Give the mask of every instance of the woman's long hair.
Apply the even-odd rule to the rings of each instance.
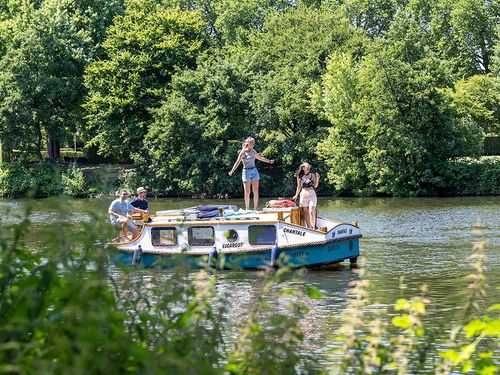
[[[303,162],[303,164],[302,162],[296,172],[296,176],[299,178],[302,178],[304,176],[304,172],[303,168],[304,166],[310,164],[307,162]]]

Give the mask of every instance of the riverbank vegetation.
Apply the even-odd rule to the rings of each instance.
[[[75,162],[63,163],[51,160],[46,160],[41,163],[34,163],[27,165],[19,162],[5,163],[0,168],[0,197],[7,198],[20,198],[25,197],[44,198],[56,195],[64,195],[69,197],[80,198],[111,196],[121,187],[127,187],[133,192],[137,186],[147,185],[152,179],[145,177],[137,166],[104,164],[103,165],[79,164]],[[440,183],[436,188],[434,194],[442,196],[487,195],[500,195],[500,156],[495,156],[476,158],[454,158],[447,161]],[[268,196],[292,196],[296,187],[290,184],[273,184],[268,176],[264,176],[267,186],[261,187],[261,192]],[[337,190],[329,187],[320,189],[322,194],[335,195],[369,195],[372,190],[358,186],[358,191],[348,187],[347,183],[343,181],[347,189]],[[176,192],[177,196],[223,199],[228,196],[219,192],[211,191],[212,195],[202,192],[197,193],[194,188],[188,192]],[[163,196],[162,192],[153,188],[149,195]]]
[[[347,374],[375,373],[398,374],[443,374],[456,373],[497,374],[500,332],[499,305],[484,306],[485,286],[483,244],[474,245],[475,254],[468,259],[473,271],[464,282],[462,306],[438,333],[426,324],[435,318],[427,313],[433,302],[426,297],[426,286],[415,296],[408,295],[402,282],[401,296],[391,308],[384,308],[370,295],[370,285],[363,265],[356,271],[346,293],[344,314],[340,319],[341,326],[328,359],[311,358],[303,344],[305,334],[300,319],[306,312],[305,299],[322,297],[321,292],[300,282],[300,274],[284,269],[259,274],[252,306],[240,306],[241,318],[235,323],[227,320],[228,300],[224,294],[231,292],[217,287],[218,271],[209,268],[196,272],[181,268],[151,277],[134,268],[110,268],[103,246],[111,234],[109,226],[88,212],[89,221],[77,225],[65,218],[65,208],[61,204],[59,220],[48,224],[35,243],[26,236],[30,231],[29,211],[14,224],[0,226],[0,372],[12,374],[64,373],[96,373],[121,374],[125,373],[282,374],[315,374],[324,373]]]
[[[226,175],[247,135],[257,138],[257,148],[264,156],[278,160],[273,166],[262,166],[262,194],[290,196],[294,170],[305,159],[322,175],[321,190],[322,194],[416,196],[443,194],[498,194],[498,159],[482,162],[485,136],[489,145],[500,136],[500,49],[499,40],[500,8],[498,1],[476,0],[375,1],[345,0],[335,1],[237,0],[172,1],[152,0],[24,1],[0,1],[0,138],[3,175],[12,175],[13,167],[35,172],[46,167],[44,159],[61,160],[61,146],[82,150],[91,163],[135,164],[135,179],[161,196],[242,195],[241,181]],[[94,195],[75,174],[76,168],[59,183],[33,177],[37,197],[65,191],[71,195]],[[22,185],[16,193],[4,192],[4,196],[21,196],[29,190]],[[472,174],[481,168],[479,180]],[[64,177],[65,165],[58,174]]]

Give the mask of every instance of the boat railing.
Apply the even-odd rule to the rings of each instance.
[[[181,215],[185,216],[190,215],[198,213],[197,212],[196,206],[192,207],[179,209],[166,210],[156,211],[156,216],[164,216]]]
[[[220,222],[227,221],[257,221],[262,219],[259,217],[238,217],[230,216],[228,217],[216,217],[204,218],[190,217],[192,218],[184,217],[171,218],[164,220],[160,221],[162,222],[193,222],[216,221],[222,221]]]

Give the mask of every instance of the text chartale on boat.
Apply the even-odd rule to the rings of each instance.
[[[287,207],[265,208],[261,211],[250,211],[238,210],[236,206],[220,204],[201,206],[177,210],[159,211],[147,221],[142,222],[142,229],[138,237],[128,242],[113,242],[109,248],[111,260],[116,264],[169,268],[182,261],[197,269],[208,265],[224,268],[247,268],[254,269],[269,266],[287,265],[293,267],[318,267],[348,260],[352,263],[356,263],[359,252],[359,240],[362,236],[356,221],[350,224],[319,217],[316,224],[318,229],[305,228],[302,224],[301,211],[299,207]]]

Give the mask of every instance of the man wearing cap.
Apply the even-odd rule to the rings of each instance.
[[[138,196],[134,198],[130,203],[133,207],[143,210],[147,211],[148,213],[148,202],[145,198],[147,190],[143,187],[139,187],[136,192]]]

